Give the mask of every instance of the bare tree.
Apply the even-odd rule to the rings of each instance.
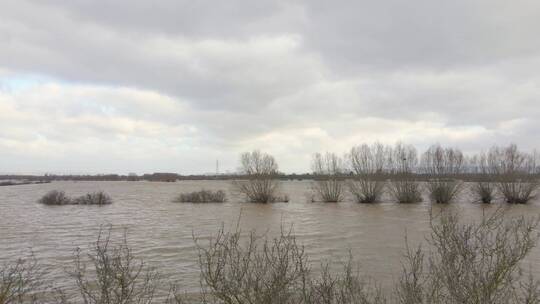
[[[471,190],[475,201],[490,204],[495,197],[495,190],[494,175],[495,173],[491,164],[494,162],[492,154],[487,154],[483,152],[479,154],[472,157],[469,161],[469,165],[473,171],[476,177],[471,186]]]
[[[106,233],[100,229],[98,238],[85,259],[81,250],[77,249],[75,256],[75,269],[71,274],[75,281],[84,304],[152,304],[158,283],[158,274],[153,269],[146,267],[143,261],[135,258],[132,250],[127,243],[127,238],[125,232],[122,242],[116,245],[111,243],[111,227]]]
[[[317,199],[326,202],[338,202],[342,200],[343,196],[343,181],[340,175],[344,174],[344,163],[342,158],[333,153],[327,153],[324,155],[317,153],[313,155],[312,168],[316,179],[313,184],[313,188],[316,194]]]
[[[241,172],[246,178],[246,180],[241,180],[233,181],[233,186],[235,190],[246,196],[246,197],[250,202],[265,203],[289,200],[284,196],[280,197],[278,194],[279,188],[279,182],[276,178],[278,171],[278,165],[273,156],[256,150],[255,151],[243,153],[240,158],[241,168]]]
[[[384,175],[384,170],[388,160],[389,152],[388,148],[379,143],[376,143],[371,146],[364,144],[352,148],[349,155],[349,159],[351,167],[355,175],[353,179],[349,181],[349,189],[358,202],[365,203],[371,203],[379,201],[384,191],[385,182]]]
[[[446,211],[437,218],[431,218],[432,233],[428,243],[432,249],[427,251],[419,247],[413,251],[407,245],[406,258],[402,275],[397,287],[398,304],[424,304],[453,303],[457,304],[480,303],[500,304],[507,303],[540,303],[537,281],[525,279],[520,268],[520,263],[537,243],[538,237],[536,230],[538,219],[526,219],[522,217],[506,220],[502,211],[499,210],[488,216],[484,216],[479,223],[462,223],[457,213]]]
[[[448,203],[455,199],[460,192],[462,187],[462,182],[455,178],[462,172],[464,160],[464,156],[460,150],[453,148],[444,148],[437,144],[432,146],[423,154],[421,166],[424,174],[428,177],[427,186],[431,200],[437,203]]]
[[[411,145],[405,145],[398,142],[391,151],[389,159],[389,170],[392,175],[389,187],[390,193],[395,200],[400,203],[409,203],[420,202],[422,199],[421,195],[420,184],[415,179],[414,172],[418,164],[418,157],[416,148]]]
[[[540,185],[536,175],[537,167],[536,158],[535,154],[530,154],[519,151],[515,144],[512,144],[507,147],[502,148],[496,147],[492,147],[489,152],[490,164],[490,169],[494,174],[496,178],[496,186],[508,203],[515,203],[524,204],[534,198]]]

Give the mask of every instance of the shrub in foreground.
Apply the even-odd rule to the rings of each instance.
[[[513,303],[540,303],[540,291],[538,282],[524,276],[519,264],[537,244],[538,236],[538,219],[526,219],[522,217],[505,220],[502,211],[498,210],[491,215],[483,217],[481,221],[476,223],[463,223],[457,213],[447,212],[432,220],[431,235],[428,241],[431,249],[425,250],[420,247],[412,251],[408,246],[402,275],[397,285],[397,292],[399,303],[472,303],[490,303],[494,304]]]
[[[165,303],[223,303],[240,304],[249,303],[272,304],[376,304],[389,303],[412,304],[470,304],[485,303],[495,304],[540,303],[540,284],[533,277],[524,275],[519,265],[537,244],[539,219],[515,218],[505,218],[501,208],[493,214],[483,216],[479,222],[462,222],[459,214],[448,211],[430,217],[431,232],[427,239],[429,247],[413,249],[406,243],[402,274],[398,279],[393,293],[383,294],[379,288],[355,269],[351,258],[344,266],[343,271],[331,272],[328,265],[323,264],[320,272],[312,271],[308,256],[291,231],[283,231],[276,237],[261,236],[254,233],[226,232],[222,229],[205,244],[195,240],[198,251],[198,264],[201,274],[201,289],[199,294],[189,298],[166,285],[165,290],[173,290]],[[108,234],[100,232],[97,240],[88,252],[76,251],[74,269],[71,274],[76,284],[77,303],[99,304],[136,303],[164,303],[155,296],[159,287],[163,285],[157,273],[135,257],[127,243],[125,233],[122,242],[115,244],[110,239],[110,228]],[[24,263],[18,262],[13,266],[8,266],[0,269],[0,303],[35,303],[30,295],[39,285],[32,267],[26,268]],[[55,302],[65,304],[75,297],[69,296]]]
[[[42,204],[49,205],[64,205],[71,204],[72,200],[62,191],[52,190],[44,195],[38,202]]]
[[[42,272],[35,259],[31,258],[29,259],[18,259],[12,264],[0,265],[0,304],[21,303],[25,303],[24,301],[35,303],[37,303],[37,295],[34,293],[38,291],[41,284],[41,280]]]
[[[199,203],[221,203],[226,201],[226,193],[222,190],[213,191],[209,190],[194,191],[196,192],[184,193],[180,194],[175,200],[175,202],[186,203],[184,202]]]
[[[154,303],[154,296],[158,283],[158,273],[146,266],[142,260],[136,259],[127,243],[126,233],[120,243],[114,244],[110,239],[111,229],[105,232],[100,230],[97,241],[84,253],[78,248],[75,255],[74,268],[71,274],[76,283],[77,289],[85,304]]]

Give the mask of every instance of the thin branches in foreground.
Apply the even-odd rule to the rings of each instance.
[[[430,251],[419,247],[414,251],[408,246],[402,275],[396,287],[399,303],[409,304],[426,303],[493,303],[540,303],[538,283],[524,276],[519,264],[537,244],[538,238],[538,218],[528,219],[522,217],[506,220],[500,208],[496,213],[483,217],[479,223],[463,223],[457,213],[446,212],[431,220],[431,235],[429,239]]]
[[[151,268],[146,267],[144,262],[134,257],[133,250],[127,245],[127,238],[125,232],[120,243],[114,244],[111,240],[111,228],[105,231],[100,230],[97,240],[86,254],[78,248],[75,255],[75,266],[71,275],[74,279],[81,297],[86,304],[152,303],[158,283],[158,273]]]
[[[384,303],[384,297],[379,289],[368,284],[368,280],[364,279],[354,268],[352,260],[345,264],[343,272],[331,273],[328,265],[322,265],[322,270],[320,274],[316,275],[311,272],[310,266],[303,246],[298,244],[294,235],[289,231],[281,231],[280,235],[274,238],[257,235],[253,231],[243,235],[238,231],[230,233],[220,230],[216,236],[206,245],[197,244],[199,251],[199,264],[204,285],[201,296],[208,303],[231,303],[238,304],[249,303],[272,304],[299,304]]]
[[[116,243],[111,237],[111,230],[100,230],[97,241],[86,251],[78,249],[75,254],[73,269],[70,273],[76,287],[58,292],[61,296],[55,301],[35,301],[50,297],[41,297],[45,288],[54,295],[55,291],[43,284],[37,263],[19,260],[0,268],[0,304],[52,303],[118,304],[146,304],[163,303],[166,293],[171,290],[165,304],[191,303],[225,303],[240,304],[249,303],[272,304],[376,304],[389,303],[412,304],[468,304],[485,303],[495,304],[540,303],[540,286],[533,276],[524,274],[521,264],[538,242],[538,218],[506,218],[501,209],[474,222],[463,222],[459,214],[447,210],[430,218],[430,232],[426,249],[420,245],[414,249],[406,242],[402,273],[394,285],[395,293],[383,292],[376,283],[358,270],[351,257],[340,270],[332,271],[330,265],[324,263],[318,273],[312,270],[308,255],[291,230],[283,230],[275,237],[248,232],[220,230],[207,242],[195,239],[198,256],[197,262],[201,276],[201,289],[197,296],[186,297],[178,286],[170,288],[175,282],[164,282],[156,271],[134,256],[133,250],[127,245],[126,234]]]

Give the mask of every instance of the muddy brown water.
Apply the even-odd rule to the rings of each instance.
[[[32,252],[47,270],[46,277],[57,285],[67,287],[72,286],[72,282],[66,274],[72,265],[74,249],[78,247],[85,249],[95,240],[101,225],[113,224],[113,233],[119,235],[124,227],[128,229],[128,241],[137,256],[159,271],[167,281],[176,282],[185,290],[196,291],[199,285],[199,274],[196,251],[193,236],[204,239],[214,235],[219,228],[232,229],[238,225],[244,231],[256,229],[261,233],[273,234],[279,232],[281,226],[292,228],[300,243],[304,245],[315,268],[325,261],[338,265],[340,261],[346,261],[349,251],[360,264],[361,270],[387,287],[397,278],[401,269],[405,232],[413,245],[423,241],[429,230],[429,211],[432,205],[428,202],[413,204],[399,204],[388,201],[376,204],[360,204],[349,201],[337,203],[311,203],[307,198],[311,192],[311,181],[282,181],[282,191],[290,197],[290,203],[256,204],[242,202],[241,198],[230,192],[230,181],[184,181],[173,183],[135,182],[71,182],[0,187],[0,265]],[[44,193],[55,189],[62,190],[73,196],[101,190],[110,194],[115,202],[110,206],[44,206],[36,202]],[[173,203],[172,199],[180,193],[202,189],[223,189],[228,191],[229,201],[221,204],[205,204]],[[487,206],[471,203],[466,194],[459,201],[451,206],[433,206],[437,210],[443,208],[459,208],[464,217],[473,219],[481,216],[483,212],[492,210],[506,203],[500,202]],[[507,211],[511,215],[538,215],[540,211],[540,202],[536,200],[527,205],[513,206]],[[525,263],[526,268],[530,266],[536,274],[540,275],[540,248],[535,248]]]

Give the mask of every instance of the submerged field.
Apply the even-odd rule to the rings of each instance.
[[[65,274],[72,260],[75,247],[87,248],[95,240],[101,224],[114,224],[114,233],[119,235],[125,226],[128,230],[128,241],[136,256],[145,260],[149,266],[154,266],[169,281],[177,281],[182,288],[195,292],[199,286],[199,271],[193,237],[206,238],[212,235],[223,225],[228,229],[233,229],[238,223],[242,230],[256,229],[261,233],[276,234],[281,226],[292,227],[300,243],[304,245],[314,267],[325,261],[337,262],[346,261],[350,250],[363,271],[386,286],[395,280],[400,271],[406,230],[410,242],[415,244],[423,240],[429,229],[429,208],[460,208],[463,216],[478,219],[486,209],[493,210],[500,206],[509,206],[509,215],[539,215],[540,203],[537,199],[525,205],[510,206],[500,200],[490,205],[472,204],[465,193],[455,203],[448,205],[432,205],[425,196],[423,202],[412,204],[397,204],[388,200],[375,204],[359,204],[348,198],[339,203],[312,203],[309,198],[312,186],[310,181],[284,181],[281,190],[291,198],[289,203],[258,204],[244,203],[240,197],[228,191],[231,183],[225,181],[185,181],[174,183],[130,182],[55,182],[48,184],[0,187],[0,264],[33,251],[35,256],[47,269],[46,278],[68,288],[72,283]],[[36,203],[42,195],[52,189],[61,189],[73,197],[95,191],[102,190],[110,194],[114,201],[113,205],[101,206],[46,206]],[[180,204],[171,202],[180,193],[204,189],[212,190],[227,189],[228,202],[215,204]],[[526,269],[530,265],[537,276],[540,263],[540,248],[534,248],[526,263]]]

